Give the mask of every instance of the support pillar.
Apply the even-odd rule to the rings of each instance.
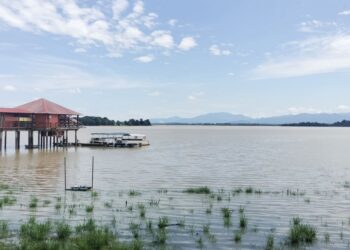
[[[33,130],[29,130],[28,133],[28,147],[29,149],[33,149],[33,143],[34,145],[33,140]]]
[[[5,129],[4,134],[4,148],[6,151],[7,147],[7,132]]]
[[[48,147],[48,131],[46,131],[45,133],[45,137],[46,143],[45,141],[46,145],[46,150]]]
[[[17,130],[15,132],[15,148],[16,150],[20,149],[20,132],[21,131]]]
[[[4,131],[0,130],[0,151],[2,151],[2,144],[3,132]]]
[[[78,144],[77,135],[77,130],[75,130],[75,144],[76,148]]]

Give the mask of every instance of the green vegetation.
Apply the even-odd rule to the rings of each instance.
[[[128,193],[129,196],[137,196],[141,195],[141,193],[135,190],[130,190]]]
[[[265,245],[265,250],[274,250],[274,236],[271,234],[267,236],[266,247]]]
[[[161,229],[167,227],[169,223],[169,221],[167,217],[160,217],[159,220],[158,224],[158,228]]]
[[[211,192],[210,188],[206,186],[202,186],[204,187],[191,188],[187,188],[184,192],[194,194],[210,194]]]
[[[305,243],[313,243],[316,239],[316,230],[313,226],[306,224],[302,224],[300,218],[293,218],[292,222],[292,226],[289,231],[289,235],[288,239],[290,244],[293,245],[299,245]]]
[[[32,195],[29,205],[29,206],[32,210],[33,209],[37,207],[38,200],[39,202],[38,198],[37,198],[33,196]]]
[[[248,221],[247,220],[246,215],[245,217],[244,213],[242,213],[240,214],[239,225],[242,230],[246,229]]]
[[[87,126],[151,126],[151,122],[147,119],[145,120],[141,119],[137,120],[138,119],[130,119],[127,121],[119,121],[111,120],[106,117],[88,116],[86,116],[79,119],[80,124]]]
[[[237,243],[241,242],[242,235],[241,231],[235,231],[234,237],[234,241]]]
[[[8,230],[8,222],[3,220],[0,220],[0,239],[7,238],[9,233]]]
[[[85,209],[87,213],[92,213],[94,209],[94,206],[93,205],[89,205],[85,207],[87,208]]]

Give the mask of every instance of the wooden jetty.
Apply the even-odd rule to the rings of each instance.
[[[24,146],[28,149],[36,148],[43,149],[54,147],[58,145],[68,146],[68,136],[70,131],[74,131],[75,135],[75,147],[78,143],[77,136],[77,132],[79,128],[79,113],[52,102],[45,99],[40,99],[12,108],[0,108],[0,151],[7,149],[7,135],[9,131],[15,132],[15,148],[20,150],[20,144],[21,132],[27,132],[28,136],[28,145]],[[36,145],[34,142],[36,137]]]

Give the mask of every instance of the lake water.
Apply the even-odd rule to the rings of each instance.
[[[350,184],[346,182],[350,180],[350,128],[303,128],[269,127],[189,126],[154,126],[149,127],[90,127],[79,130],[78,137],[80,142],[88,142],[92,132],[125,132],[146,134],[152,145],[141,148],[78,148],[38,150],[25,150],[22,145],[20,152],[15,152],[13,135],[9,134],[7,151],[0,154],[0,181],[13,187],[17,201],[16,205],[0,210],[1,219],[9,220],[12,230],[33,215],[42,218],[68,218],[73,223],[80,223],[86,216],[84,206],[93,203],[95,208],[92,216],[103,225],[116,219],[116,231],[122,240],[130,240],[132,236],[128,228],[130,222],[145,224],[138,214],[137,204],[142,203],[146,204],[146,218],[154,220],[155,224],[160,216],[167,216],[172,224],[185,220],[185,228],[169,227],[169,237],[167,241],[171,248],[190,249],[198,246],[198,239],[202,238],[205,249],[261,249],[266,245],[266,236],[273,233],[276,245],[286,240],[291,218],[298,216],[305,222],[317,228],[317,242],[308,248],[315,249],[348,249],[350,244]],[[92,155],[95,160],[95,172],[94,187],[98,193],[98,197],[92,198],[89,193],[76,193],[64,192],[64,175],[63,160],[67,158],[68,185],[90,184]],[[239,244],[234,242],[233,235],[238,230],[239,206],[244,207],[248,225]],[[208,186],[223,198],[218,200],[201,194],[187,194],[182,191],[187,187]],[[51,200],[51,205],[40,206],[34,211],[28,209],[28,202],[34,194],[41,201],[46,199]],[[231,191],[238,188],[250,187],[261,190],[262,194],[244,194],[233,195]],[[232,225],[224,225],[221,210],[224,206],[232,209]],[[210,240],[203,232],[203,225],[208,225],[216,240]],[[54,207],[56,202],[55,197],[61,197],[63,205],[61,211],[57,212]],[[67,209],[74,204],[77,204],[76,214],[69,217]],[[129,190],[137,190],[142,194],[134,197],[128,195]],[[159,206],[155,207],[148,205],[151,200],[159,201]],[[325,242],[324,234],[329,234],[330,242]],[[23,132],[21,144],[25,144],[25,136]],[[206,213],[206,209],[211,207],[211,214]],[[291,190],[294,195],[288,195],[287,190]],[[106,206],[105,202],[110,202],[112,207]],[[147,233],[142,231],[146,239]],[[133,204],[133,211],[129,208]]]

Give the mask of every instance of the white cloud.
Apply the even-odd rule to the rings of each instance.
[[[12,92],[17,90],[15,86],[11,85],[5,85],[5,87],[4,85],[2,89],[5,91],[7,91]]]
[[[115,57],[120,57],[124,54],[132,50],[138,51],[154,49],[160,49],[167,50],[175,48],[174,38],[170,30],[158,30],[154,28],[157,26],[158,15],[152,12],[148,13],[145,10],[144,2],[140,0],[133,1],[123,0],[115,0],[107,3],[102,7],[93,1],[82,5],[82,1],[74,0],[53,0],[49,1],[33,0],[29,1],[25,0],[2,0],[0,3],[0,22],[4,23],[11,27],[36,34],[41,33],[47,33],[59,36],[66,36],[74,40],[77,46],[77,53],[81,47],[87,49],[93,46],[103,47],[106,48],[108,56]],[[193,38],[193,40],[186,38],[181,48],[188,49],[196,45]]]
[[[196,40],[192,37],[184,37],[181,41],[178,47],[181,50],[186,51],[191,49],[197,46],[197,44]]]
[[[112,6],[113,16],[115,19],[119,19],[121,14],[127,9],[129,5],[128,0],[115,0]]]
[[[152,41],[150,42],[154,45],[165,48],[170,49],[174,46],[174,41],[169,31],[159,30],[151,33]]]
[[[311,33],[324,31],[326,29],[333,28],[337,26],[338,25],[334,22],[325,22],[317,20],[309,20],[311,21],[302,22],[299,26],[299,31],[307,33]]]
[[[168,22],[169,25],[174,26],[178,23],[178,20],[174,19],[170,19]]]
[[[313,37],[305,40],[292,42],[287,45],[279,56],[270,56],[267,61],[258,66],[253,72],[253,78],[258,79],[279,78],[303,76],[335,72],[343,70],[350,70],[350,34],[336,34],[338,35]]]
[[[338,105],[336,109],[338,110],[336,111],[343,112],[350,112],[350,106],[346,105]]]
[[[235,73],[231,72],[230,72],[226,75],[231,76],[235,76]]]
[[[227,49],[219,49],[221,48],[217,45],[215,44],[210,46],[209,50],[212,55],[219,56],[226,56],[231,55],[231,51]]]
[[[135,61],[142,63],[149,63],[153,61],[155,59],[153,55],[145,55],[147,56],[142,56],[135,58]]]
[[[340,12],[337,14],[342,15],[350,15],[350,10],[347,10],[345,11]]]

